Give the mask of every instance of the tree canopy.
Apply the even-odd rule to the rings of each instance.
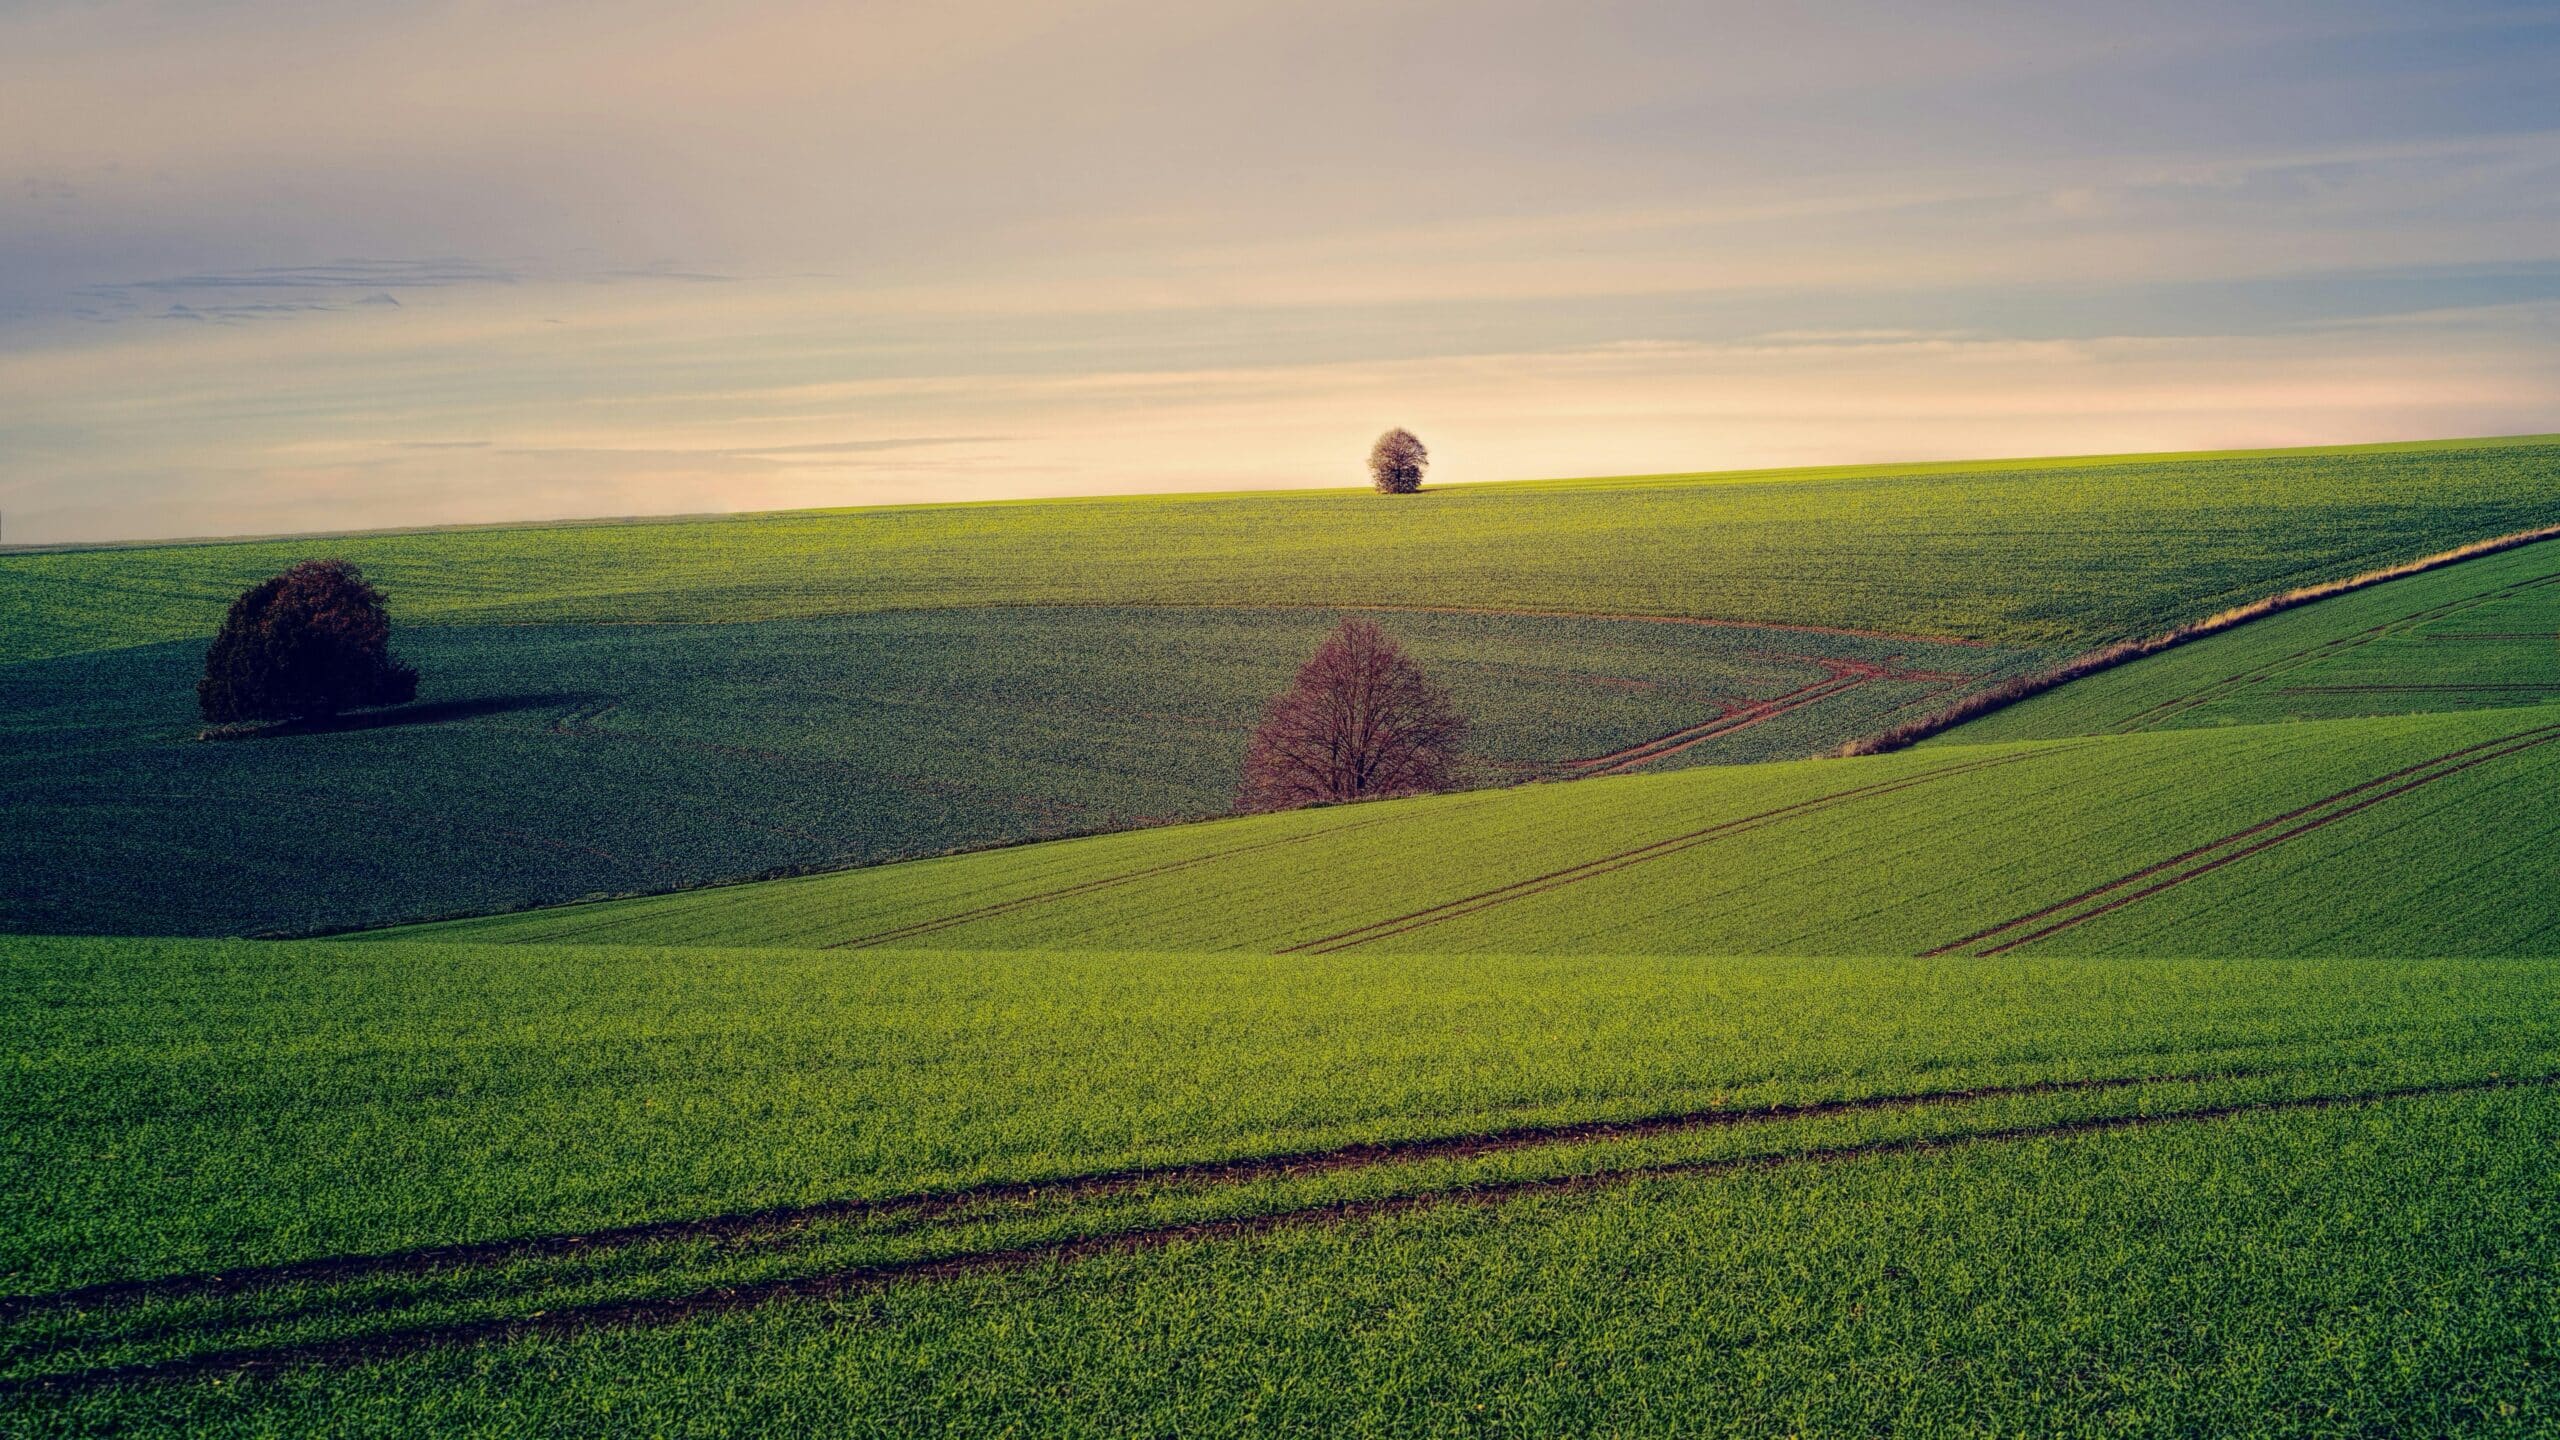
[[[1355,617],[1344,621],[1300,668],[1291,687],[1271,702],[1249,748],[1238,800],[1247,811],[1283,809],[1313,803],[1420,793],[1450,788],[1468,726],[1443,689],[1429,681],[1411,658],[1372,621]]]
[[[304,561],[242,593],[233,603],[207,653],[197,692],[203,718],[216,724],[285,719],[327,719],[347,710],[404,703],[417,695],[418,673],[388,653],[389,619],[380,594],[353,565],[341,560]]]

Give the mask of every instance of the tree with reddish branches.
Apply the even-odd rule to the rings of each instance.
[[[418,672],[388,653],[389,619],[380,594],[354,565],[341,560],[303,561],[243,593],[233,604],[209,649],[197,693],[203,718],[218,724],[283,719],[329,720],[345,710],[406,703],[416,697]]]
[[[1407,654],[1372,621],[1352,617],[1332,632],[1298,671],[1292,686],[1271,702],[1249,748],[1239,794],[1239,808],[1250,811],[1280,810],[1318,803],[1423,793],[1450,788],[1469,723],[1453,709],[1446,691],[1429,681]]]

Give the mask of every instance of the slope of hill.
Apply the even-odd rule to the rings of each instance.
[[[293,934],[637,893],[1200,817],[1225,808],[1246,727],[1345,599],[1399,606],[1388,618],[1479,722],[1479,782],[1816,755],[2058,658],[2056,645],[2150,630],[2235,600],[2548,519],[2560,444],[2544,439],[2250,455],[1928,466],[1465,487],[1404,499],[1327,492],[946,507],[0,556],[0,764],[15,824],[0,836],[0,929],[63,932]],[[232,588],[320,545],[374,567],[427,674],[426,702],[376,725],[218,746],[190,744],[193,641],[136,642],[208,629]]]
[[[2560,693],[2560,544],[2538,544],[2331,598],[2079,681],[1902,755],[1739,768],[1383,804],[1086,840],[875,870],[461,922],[434,933],[488,939],[641,943],[1331,950],[1340,948],[1567,953],[1926,953],[2044,948],[2171,954],[2545,954],[2560,946],[2560,912],[2539,861],[2560,819],[2540,798],[2560,756],[2560,710],[2516,702]],[[2304,713],[2387,712],[2300,724]],[[2017,731],[2077,738],[1990,743]]]
[[[1985,716],[1931,742],[1941,745],[2239,723],[2532,704],[2560,697],[2560,542],[2545,542],[2379,585],[2271,616],[2079,680]]]
[[[1860,760],[1794,762],[1391,802],[1065,842],[786,881],[470,920],[408,934],[537,942],[878,947],[1133,948],[1501,953],[1916,954],[1952,947],[2217,954],[2232,936],[2247,954],[2560,954],[2560,904],[2540,858],[2560,819],[2539,797],[2560,773],[2560,712],[2536,708],[1930,750]]]

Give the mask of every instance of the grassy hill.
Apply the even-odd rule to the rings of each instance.
[[[1943,744],[2539,703],[2560,697],[2560,542],[2545,542],[2367,589],[2274,615],[2072,683],[1976,720],[1938,741]]]
[[[2551,521],[2560,499],[2560,436],[2423,445],[2094,460],[1910,466],[1452,487],[1400,499],[1340,491],[1164,496],[893,508],[618,524],[538,526],[0,555],[0,662],[209,635],[232,595],[297,559],[326,552],[364,565],[408,624],[723,622],[897,610],[1043,604],[1456,606],[1699,617],[1854,628],[2029,646],[2073,646],[2143,634],[2268,593]]]
[[[2560,1196],[2537,1157],[2560,1133],[2560,981],[2548,967],[2493,962],[1845,961],[884,954],[15,940],[7,949],[0,1110],[11,1118],[0,1400],[36,1434],[151,1425],[213,1435],[356,1424],[379,1435],[507,1425],[554,1431],[608,1406],[631,1422],[751,1429],[784,1412],[858,1432],[1010,1419],[1077,1431],[1235,1423],[1239,1405],[1315,1428],[1358,1427],[1366,1403],[1532,1429],[1575,1420],[1634,1429],[1677,1394],[1835,1425],[1887,1414],[2001,1415],[2017,1429],[2067,1429],[2093,1413],[2216,1415],[2281,1397],[2426,1429],[2499,1402],[2550,1415],[2552,1377],[2515,1357],[2547,1305]],[[2059,1391],[2038,1377],[2095,1352],[2099,1375]],[[1699,1370],[1695,1344],[1753,1361]]]
[[[1066,842],[786,881],[465,921],[421,932],[454,939],[597,943],[990,948],[1361,949],[1448,953],[1918,954],[2087,895],[2091,916],[2029,942],[2052,951],[2193,954],[2560,954],[2560,917],[2543,862],[2560,817],[2543,799],[2560,772],[2560,711],[2539,708],[1932,750],[1858,760],[1795,762],[1382,803]],[[2197,873],[2134,904],[2110,905],[2191,869]],[[2001,933],[2002,945],[2044,928],[2042,921]]]
[[[428,934],[535,942],[1300,950],[1368,947],[1446,952],[1911,954],[1960,947],[2158,954],[2550,954],[2560,947],[2560,916],[2544,866],[2560,817],[2544,800],[2560,764],[2560,709],[2514,703],[2560,692],[2560,543],[2543,543],[2335,597],[2071,684],[1902,755],[1715,769],[1360,806],[1066,842],[880,869],[458,922]],[[2385,713],[2296,724],[2303,711]],[[2018,731],[2079,737],[2018,742]]]
[[[1485,778],[1563,781],[1108,834],[306,942],[0,937],[0,1410],[11,1433],[1613,1433],[2546,1433],[2560,1426],[2551,1319],[2560,1305],[2560,908],[2549,873],[2560,817],[2560,544],[2535,545],[2320,602],[2095,676],[1896,755],[1784,760],[2091,642],[2550,517],[2553,446],[2504,444],[2336,454],[1553,484],[1428,497],[1391,539],[1262,551],[1243,515],[1380,515],[1374,496],[1236,497],[379,537],[415,654],[448,687],[393,723],[229,744],[186,739],[192,641],[146,640],[280,547],[133,550],[147,595],[114,614],[64,605],[0,673],[0,888],[11,925],[234,925],[496,905],[1177,815],[1221,797],[1245,721],[1355,584],[1484,589],[1488,605],[1390,616],[1483,725]],[[1788,629],[1619,614],[1645,595],[1709,609],[1759,585]],[[980,583],[1022,605],[866,610]],[[1514,501],[1587,528],[1503,539]],[[507,554],[576,561],[509,591]],[[738,579],[751,552],[820,578]]]
[[[844,866],[1213,815],[1225,810],[1250,723],[1343,604],[1376,605],[1478,724],[1478,782],[1813,756],[2105,638],[2149,632],[2236,601],[2553,518],[2560,442],[2547,438],[2345,450],[1892,467],[1463,487],[1403,498],[1329,492],[954,506],[0,555],[0,691],[0,791],[18,822],[0,835],[0,929],[60,933],[301,934]],[[195,744],[190,682],[203,637],[240,585],[316,552],[358,559],[383,583],[426,680],[423,703],[380,724],[226,745]]]

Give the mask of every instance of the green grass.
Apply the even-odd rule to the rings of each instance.
[[[2560,1201],[2540,1154],[2560,1141],[2560,1104],[2542,1095],[2420,1103],[1635,1187],[1611,1193],[1423,1213],[1373,1225],[1094,1260],[1061,1272],[913,1286],[835,1303],[783,1306],[692,1324],[442,1352],[357,1370],[31,1400],[21,1414],[29,1434],[589,1435],[666,1434],[1700,1435],[2537,1436],[2560,1424],[2552,1349]]]
[[[1930,742],[1939,746],[2158,729],[2529,704],[2560,698],[2560,542],[2547,542],[2386,583],[2274,615],[2072,683],[1983,717]]]
[[[2503,962],[1854,961],[918,955],[12,940],[5,949],[6,1289],[24,1294],[86,1283],[1028,1178],[1048,1188],[942,1215],[819,1220],[708,1242],[678,1235],[403,1271],[0,1314],[0,1377],[362,1336],[839,1275],[849,1268],[1294,1215],[1287,1228],[776,1303],[660,1329],[585,1328],[497,1345],[449,1343],[369,1367],[296,1364],[279,1377],[0,1397],[39,1433],[153,1429],[515,1433],[674,1427],[982,1428],[994,1417],[1102,1433],[1151,1428],[1357,1427],[1365,1405],[1427,1431],[1483,1422],[1529,1432],[1586,1417],[1634,1429],[1799,1414],[1815,1427],[1997,1415],[2030,1430],[2112,1414],[2159,1431],[2284,1400],[2364,1420],[2547,1414],[2546,1374],[2501,1358],[2548,1321],[2552,1178],[2538,1159],[2560,1121],[2549,1092],[2476,1087],[2560,1069],[2560,975]],[[1466,1154],[1079,1194],[1071,1178],[1115,1167],[1704,1109],[1726,1123]],[[1773,1104],[1907,1095],[1943,1101],[1789,1117]],[[2123,1081],[2118,1086],[1964,1097],[1966,1086]]]
[[[1697,768],[1192,824],[303,944],[0,936],[0,1425],[12,1434],[1257,1433],[2548,1434],[2560,1425],[2560,969],[2554,854],[2560,711],[2513,687],[2560,683],[2545,545],[2324,602],[2097,677],[1897,756]],[[211,607],[302,542],[0,556],[5,923],[233,928],[469,909],[1192,813],[1222,798],[1244,722],[1338,602],[1725,616],[2004,640],[2008,651],[1930,651],[1931,667],[1981,674],[2551,517],[2552,441],[1540,484],[1385,501],[1366,495],[1174,497],[332,539],[386,580],[443,709],[374,728],[236,744],[188,744],[183,687]],[[1785,691],[1832,663],[1918,654],[1910,640],[1414,611],[1393,624],[1479,715],[1488,759],[1525,775],[1696,722],[1699,706]],[[1948,681],[1881,683],[1676,758],[1784,756],[1902,715]]]
[[[363,564],[407,624],[738,621],[887,610],[1017,604],[1387,604],[1680,615],[1844,626],[2062,647],[2148,633],[2268,593],[2552,521],[2560,441],[2528,436],[2509,441],[2202,457],[1888,467],[1736,478],[1695,477],[1454,487],[1403,500],[1346,492],[1154,497],[805,513],[625,524],[506,528],[0,555],[0,663],[209,634],[231,596],[291,561],[324,552]]]
[[[898,613],[716,626],[427,627],[407,633],[402,648],[434,678],[428,701],[375,728],[198,744],[191,685],[201,654],[191,643],[143,647],[0,668],[0,928],[59,933],[223,934],[300,933],[497,910],[1217,815],[1229,807],[1251,724],[1338,615],[1334,611],[1069,608]],[[1384,619],[1474,721],[1478,781],[1547,773],[1710,720],[1748,696],[1774,697],[1826,679],[1826,665],[1871,664],[1944,678],[1872,681],[1663,758],[1664,765],[1813,753],[1939,702],[1969,681],[2036,663],[2032,653],[1785,631],[1543,617],[1406,613]]]
[[[2289,824],[2339,818],[2034,943],[2047,949],[2250,954],[2560,954],[2560,910],[2542,864],[2560,817],[2544,800],[2560,770],[2560,711],[2536,708],[1927,750],[1873,758],[1708,769],[1340,808],[1042,845],[856,872],[467,921],[411,934],[537,942],[1286,950],[1334,939],[1368,949],[1429,952],[1869,954],[1931,951],[2328,799],[2343,797]],[[2405,794],[2365,783],[2446,756]],[[2375,918],[2371,931],[2335,923],[2342,906]]]

